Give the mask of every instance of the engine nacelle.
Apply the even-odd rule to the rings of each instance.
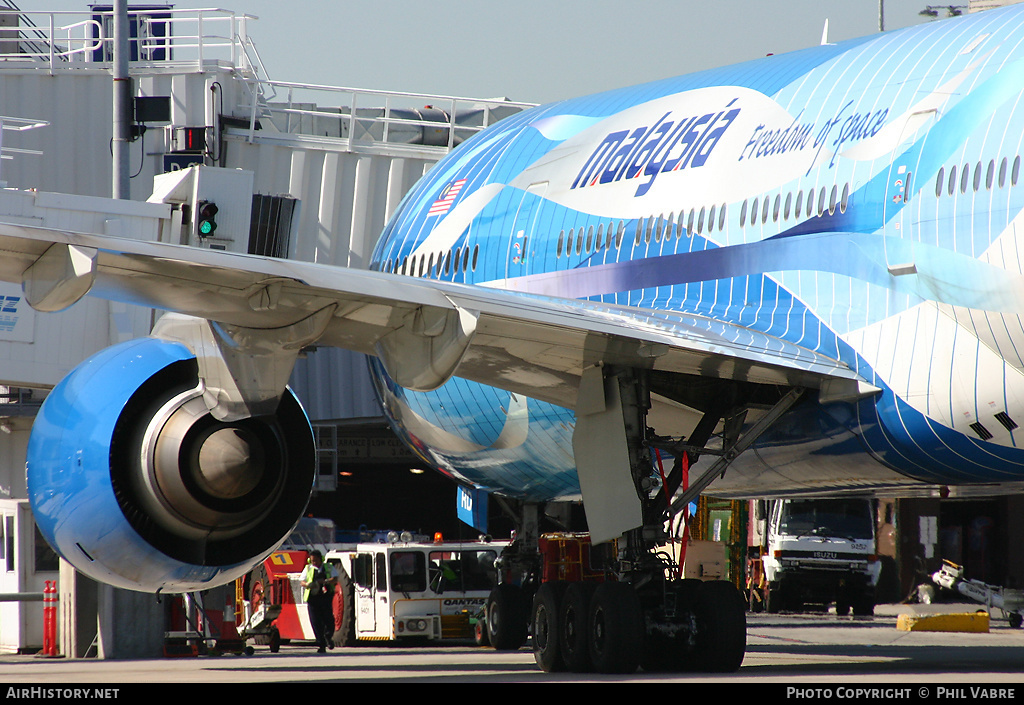
[[[47,397],[32,428],[27,461],[28,490],[37,524],[55,550],[85,575],[110,585],[140,591],[184,592],[205,589],[232,581],[274,550],[289,533],[307,506],[315,478],[315,449],[310,423],[296,397],[287,389],[274,415],[221,423],[209,413],[198,388],[197,362],[184,345],[147,337],[108,348],[79,365]]]

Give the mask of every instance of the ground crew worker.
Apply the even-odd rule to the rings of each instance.
[[[310,621],[318,648],[317,653],[325,653],[326,649],[333,649],[334,619],[332,605],[336,582],[336,577],[331,566],[323,563],[322,553],[318,550],[314,549],[309,552],[308,562],[300,578],[300,585],[304,590],[304,595]]]

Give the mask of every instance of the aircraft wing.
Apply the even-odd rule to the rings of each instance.
[[[0,280],[22,283],[29,303],[42,310],[62,310],[86,294],[203,318],[254,338],[279,338],[282,330],[308,329],[300,343],[343,347],[378,356],[393,379],[410,389],[434,389],[453,374],[566,407],[574,407],[582,370],[596,364],[619,364],[658,370],[781,385],[820,387],[824,380],[862,380],[840,361],[748,328],[695,315],[631,309],[585,300],[560,299],[391,274],[105,236],[0,223]]]

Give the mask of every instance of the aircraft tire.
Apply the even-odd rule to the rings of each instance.
[[[642,610],[636,591],[630,584],[617,582],[604,582],[595,589],[589,612],[589,651],[594,670],[601,673],[632,673],[638,668],[643,651],[644,634]]]
[[[597,584],[592,582],[574,582],[569,584],[564,594],[559,614],[559,634],[562,657],[568,671],[576,673],[586,673],[592,670],[589,652],[589,611],[591,599]]]
[[[496,650],[503,651],[517,650],[526,642],[528,622],[527,606],[519,586],[507,583],[496,586],[491,592],[487,604],[487,625],[489,642]]]
[[[701,671],[726,673],[738,670],[744,658],[746,643],[746,604],[740,592],[728,581],[709,581],[701,584],[695,607],[697,626],[696,651],[697,664]]]
[[[531,622],[532,643],[536,662],[544,672],[555,672],[564,671],[566,667],[562,654],[559,635],[560,609],[568,584],[563,581],[552,581],[541,584],[534,598]]]

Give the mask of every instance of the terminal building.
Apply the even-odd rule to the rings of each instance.
[[[199,199],[215,202],[217,231],[192,245],[351,267],[363,267],[384,224],[407,190],[444,154],[480,129],[526,106],[510,102],[305,85],[270,80],[246,29],[256,18],[224,10],[176,10],[173,6],[147,5],[130,11],[130,64],[135,112],[130,157],[130,200],[111,201],[112,20],[109,6],[81,12],[21,12],[13,8],[0,11],[0,97],[3,107],[1,182],[11,190],[0,192],[0,217],[9,222],[175,242],[182,236],[182,207],[195,208]],[[423,472],[416,459],[388,429],[371,388],[364,360],[359,354],[328,348],[304,351],[291,381],[315,427],[320,472],[311,512],[341,514],[353,527],[422,529],[455,531],[455,485],[435,472]],[[84,358],[114,343],[148,334],[159,312],[96,299],[85,300],[61,314],[38,314],[26,305],[19,286],[0,285],[0,502],[5,540],[0,543],[7,569],[0,573],[0,593],[41,592],[44,579],[56,578],[57,560],[34,531],[24,479],[24,461],[32,419],[47,391]],[[38,603],[0,602],[0,651],[28,650],[41,644],[42,615]],[[92,639],[87,634],[71,652],[84,653]]]
[[[111,13],[97,6],[79,13],[20,12],[10,2],[0,13],[0,142],[2,146],[0,216],[3,221],[194,245],[348,267],[365,267],[377,236],[407,190],[445,153],[484,127],[527,106],[521,103],[307,85],[270,80],[246,29],[256,18],[224,10],[179,10],[169,5],[147,5],[131,12],[130,66],[135,112],[131,158],[130,200],[111,202]],[[0,593],[35,593],[60,574],[62,652],[66,655],[134,656],[151,654],[148,646],[131,643],[119,623],[150,624],[158,639],[163,630],[147,601],[69,576],[36,532],[26,497],[24,462],[32,420],[47,390],[87,356],[117,342],[149,334],[159,312],[88,297],[62,314],[40,314],[26,306],[20,287],[0,283]],[[387,428],[360,354],[327,348],[306,350],[290,380],[314,424],[320,472],[310,511],[358,526],[456,532],[454,484],[420,464]],[[880,526],[889,527],[879,549],[893,558],[892,596],[899,598],[943,557],[966,564],[969,576],[1010,587],[1024,587],[1024,564],[1012,538],[1021,535],[1022,500],[1017,497],[974,501],[908,500],[880,505]],[[34,603],[0,602],[0,652],[33,650],[42,643],[42,610]],[[197,214],[203,201],[215,203],[217,228],[209,237],[191,239],[183,206]]]

